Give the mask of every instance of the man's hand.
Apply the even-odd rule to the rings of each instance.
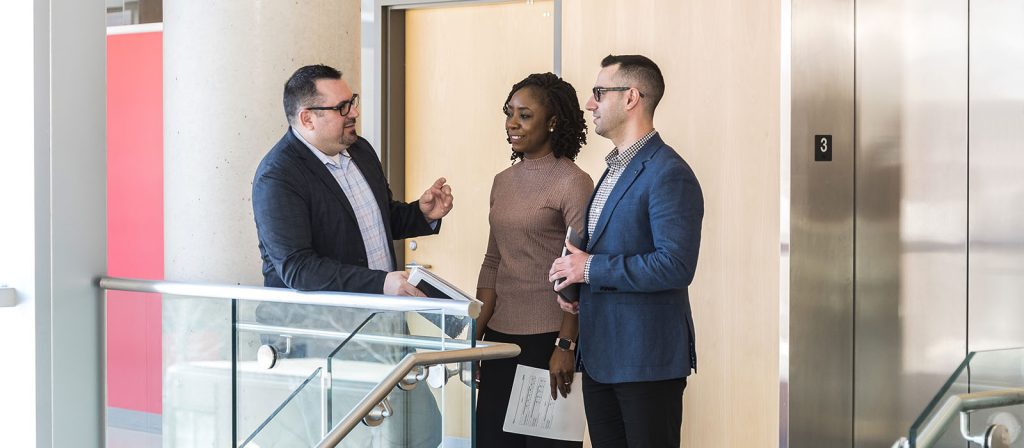
[[[579,313],[579,302],[569,302],[565,300],[559,295],[556,294],[556,298],[557,302],[562,310],[571,314],[575,315]]]
[[[394,296],[406,296],[427,297],[424,293],[408,283],[408,273],[404,271],[396,271],[387,273],[383,288],[383,294]]]
[[[446,179],[442,177],[436,180],[434,184],[423,193],[419,200],[419,206],[421,211],[429,222],[441,219],[449,213],[453,206],[453,198],[450,185],[446,185]]]
[[[584,270],[589,254],[577,248],[567,239],[565,242],[570,254],[556,259],[553,263],[549,271],[549,281],[553,282],[558,279],[566,279],[553,289],[559,291],[572,284],[584,282]]]
[[[575,357],[575,351],[566,351],[556,347],[553,352],[549,362],[550,389],[552,399],[556,400],[559,392],[564,399],[570,392],[574,375]]]

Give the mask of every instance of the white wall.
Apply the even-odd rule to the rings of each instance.
[[[0,372],[0,446],[67,446],[102,447],[103,372],[102,301],[93,279],[105,271],[105,31],[102,1],[40,0],[6,5],[0,19],[0,39],[4,44],[5,71],[0,76],[0,95],[6,102],[0,110],[0,130],[6,139],[0,158],[0,280],[18,289],[18,306],[0,309],[0,338],[6,342]]]
[[[48,272],[50,286],[49,315],[36,315],[39,330],[49,322],[50,347],[40,346],[41,351],[49,351],[52,430],[52,447],[86,447],[103,445],[104,374],[103,315],[102,296],[95,284],[96,278],[106,272],[106,40],[105,13],[100,0],[49,0],[50,10],[50,141],[37,141],[37,148],[49,149],[49,203],[44,212],[49,211],[49,264],[37,268],[37,272]]]
[[[20,107],[0,107],[0,127],[7,140],[0,152],[0,282],[16,288],[18,293],[18,305],[12,308],[0,308],[0,339],[7,341],[0,376],[0,431],[3,436],[0,444],[7,446],[34,446],[36,423],[35,417],[35,298],[34,245],[35,236],[33,172],[33,84],[33,70],[5,70],[0,77],[0,98],[4,98],[6,104]],[[0,42],[25,42],[23,45],[4,45],[5,64],[9,67],[33,67],[33,6],[31,2],[16,2],[6,6],[0,17]]]

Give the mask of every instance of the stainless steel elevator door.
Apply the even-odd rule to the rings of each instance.
[[[792,220],[790,406],[791,446],[888,446],[906,432],[933,395],[969,351],[1024,347],[1024,164],[1024,2],[1017,0],[857,0],[793,3]],[[827,166],[810,161],[804,151],[811,136],[830,125],[841,130],[848,101],[833,84],[845,80],[847,4],[853,7],[855,53],[849,70],[855,77],[852,160],[843,160],[841,138],[834,146],[837,158]],[[974,369],[972,381],[953,386],[956,392],[1023,385],[1024,365],[1001,366],[1004,376]],[[847,221],[822,219],[826,212],[847,208],[854,211],[852,255],[845,252]],[[953,427],[939,446],[962,448],[966,444]],[[847,196],[842,173],[848,163],[854,174],[853,192]],[[840,280],[851,259],[853,284],[850,292]],[[970,423],[975,431],[985,424],[989,414],[977,413]],[[1024,423],[1024,407],[1010,410]],[[1024,448],[1024,435],[1012,446]]]
[[[970,213],[969,294],[970,300],[969,341],[971,351],[1024,346],[1024,327],[1018,317],[1024,316],[1024,2],[1017,0],[988,0],[971,2],[970,59]]]
[[[973,351],[1024,346],[1024,225],[1024,2],[1017,0],[970,1],[970,47],[969,232],[968,275],[968,348]],[[979,390],[995,387],[1021,387],[1024,370],[1022,365],[1003,365],[986,372],[972,371],[972,389]],[[994,413],[990,411],[974,414],[970,426],[976,431],[985,426]],[[1018,429],[1024,418],[1024,405],[994,411],[1009,412],[1017,421]],[[1018,437],[1013,447],[1024,447],[1024,437]]]
[[[967,6],[965,0],[857,0],[856,106],[856,196],[854,324],[854,447],[886,447],[906,432],[914,419],[960,361],[966,352],[967,122]],[[964,446],[952,433],[947,435],[948,446]]]

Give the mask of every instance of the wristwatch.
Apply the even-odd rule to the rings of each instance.
[[[576,344],[573,340],[566,338],[556,338],[554,345],[560,349],[564,351],[570,351],[575,350]]]

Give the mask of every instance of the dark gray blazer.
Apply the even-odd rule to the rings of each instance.
[[[615,383],[664,380],[685,377],[696,367],[695,335],[687,288],[693,280],[698,258],[704,209],[701,189],[691,167],[656,134],[644,146],[626,167],[612,190],[597,222],[594,233],[586,237],[587,252],[593,255],[589,273],[590,283],[581,286],[578,357],[589,376],[602,383]]]
[[[253,184],[253,207],[263,265],[264,285],[270,287],[285,287],[299,290],[340,291],[381,294],[386,272],[368,269],[365,248],[352,206],[335,179],[324,165],[289,129],[263,159],[258,167]],[[366,179],[378,203],[389,241],[437,233],[440,229],[440,221],[433,230],[419,208],[418,202],[406,203],[394,200],[381,165],[374,150],[366,140],[360,137],[347,151]],[[390,256],[395,260],[394,247]]]

